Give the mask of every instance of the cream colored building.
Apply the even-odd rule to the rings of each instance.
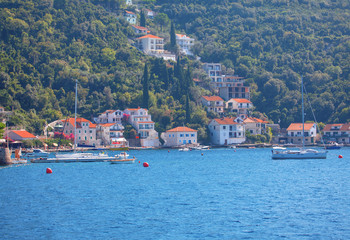
[[[211,111],[215,112],[216,113],[222,114],[224,111],[224,106],[225,108],[224,101],[221,97],[217,96],[202,96],[201,99],[202,104],[206,107],[208,112]]]
[[[249,114],[249,110],[253,108],[253,105],[251,101],[247,99],[241,98],[232,98],[225,103],[225,107],[228,111],[229,112],[237,113],[237,116],[243,119],[247,118]]]
[[[169,147],[174,147],[183,145],[188,144],[197,144],[197,130],[192,129],[187,127],[179,127],[168,130],[164,133],[162,133],[161,137],[164,141],[164,146]]]
[[[302,137],[303,125],[302,123],[292,123],[287,129],[288,144],[289,143],[301,145],[302,143],[303,135]],[[314,144],[316,140],[317,131],[317,127],[316,123],[305,123],[304,126],[304,130],[305,144]]]
[[[245,126],[245,129],[249,131],[252,135],[262,134],[266,132],[266,126],[269,122],[259,119],[258,118],[248,117],[249,118],[245,118],[243,122]]]
[[[96,136],[96,124],[94,124],[88,120],[83,118],[77,118],[76,121],[76,130],[77,144],[84,145],[98,146],[98,142]],[[64,134],[66,135],[75,134],[75,119],[73,118],[68,118],[70,119],[62,120],[64,127],[63,125],[64,130]]]
[[[141,50],[147,54],[149,53],[153,53],[160,54],[164,53],[164,39],[154,35],[149,34],[144,36],[143,36],[136,39],[137,47]]]

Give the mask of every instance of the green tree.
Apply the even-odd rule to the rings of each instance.
[[[141,10],[140,17],[140,26],[145,27],[146,27],[146,18],[145,14],[143,10]]]
[[[147,63],[146,63],[144,68],[143,81],[143,101],[142,103],[144,108],[148,109],[149,107],[149,81],[148,70]]]

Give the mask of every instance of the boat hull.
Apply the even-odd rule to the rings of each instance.
[[[45,158],[31,159],[31,162],[34,163],[64,163],[81,162],[107,162],[117,159],[113,157],[89,158],[70,158],[66,157],[68,158]]]
[[[310,152],[311,153],[305,152],[307,153],[299,152],[292,152],[288,153],[273,153],[272,155],[272,159],[326,159],[327,155],[327,152],[316,152],[318,153]]]

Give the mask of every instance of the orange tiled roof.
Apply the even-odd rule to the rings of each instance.
[[[223,101],[223,99],[221,97],[217,96],[202,96],[205,100],[210,101]]]
[[[220,125],[233,125],[238,123],[236,122],[235,121],[236,118],[233,118],[225,117],[226,118],[221,118],[213,119]]]
[[[142,109],[139,107],[137,108],[128,108],[124,110],[132,111],[136,111]],[[148,109],[143,109],[146,110]]]
[[[245,119],[244,122],[245,123],[269,123],[268,121],[260,120],[262,119],[251,117],[249,117]]]
[[[302,123],[292,123],[287,129],[287,131],[302,131],[303,127]],[[307,131],[311,130],[311,129],[314,125],[316,123],[305,123],[304,126],[304,130]]]
[[[145,27],[133,25],[134,28],[141,30],[147,30],[147,28]]]
[[[345,125],[344,123],[340,130],[343,131],[350,131],[350,123],[346,123]]]
[[[116,124],[117,123],[106,123],[104,124],[99,124],[100,126],[105,127],[110,127]]]
[[[12,132],[16,134],[22,138],[36,138],[34,135],[24,130],[13,130]]]
[[[78,118],[76,119],[77,125],[77,127],[82,127],[79,125],[83,122],[86,122],[90,124],[90,127],[92,123],[88,120],[83,118]],[[75,123],[75,119],[73,118],[69,118],[61,121],[65,123],[66,122],[70,123],[73,127],[75,126],[74,121]]]
[[[172,129],[171,129],[166,132],[196,132],[198,131],[187,127],[177,127]]]
[[[242,98],[233,98],[233,100],[239,103],[252,103],[250,100]]]
[[[331,128],[337,126],[338,127],[340,127],[345,124],[328,124],[324,127],[323,131],[331,131]]]
[[[125,13],[136,15],[134,12],[129,11],[125,10]]]
[[[149,34],[147,35],[137,38],[138,39],[152,38],[159,39],[164,39],[157,36]]]
[[[147,123],[149,123],[153,124],[155,122],[151,121],[146,121],[142,122],[136,122],[139,123],[143,123],[141,124]]]

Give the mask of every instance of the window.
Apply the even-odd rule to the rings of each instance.
[[[79,132],[80,133],[81,133],[80,129]]]
[[[171,136],[171,134],[169,134],[169,139]]]
[[[185,135],[181,134],[180,133],[180,137],[183,137]]]
[[[224,131],[226,128],[226,126],[223,126]]]
[[[189,134],[184,135],[187,137],[189,137]]]
[[[191,134],[191,137],[195,137],[195,134]]]

